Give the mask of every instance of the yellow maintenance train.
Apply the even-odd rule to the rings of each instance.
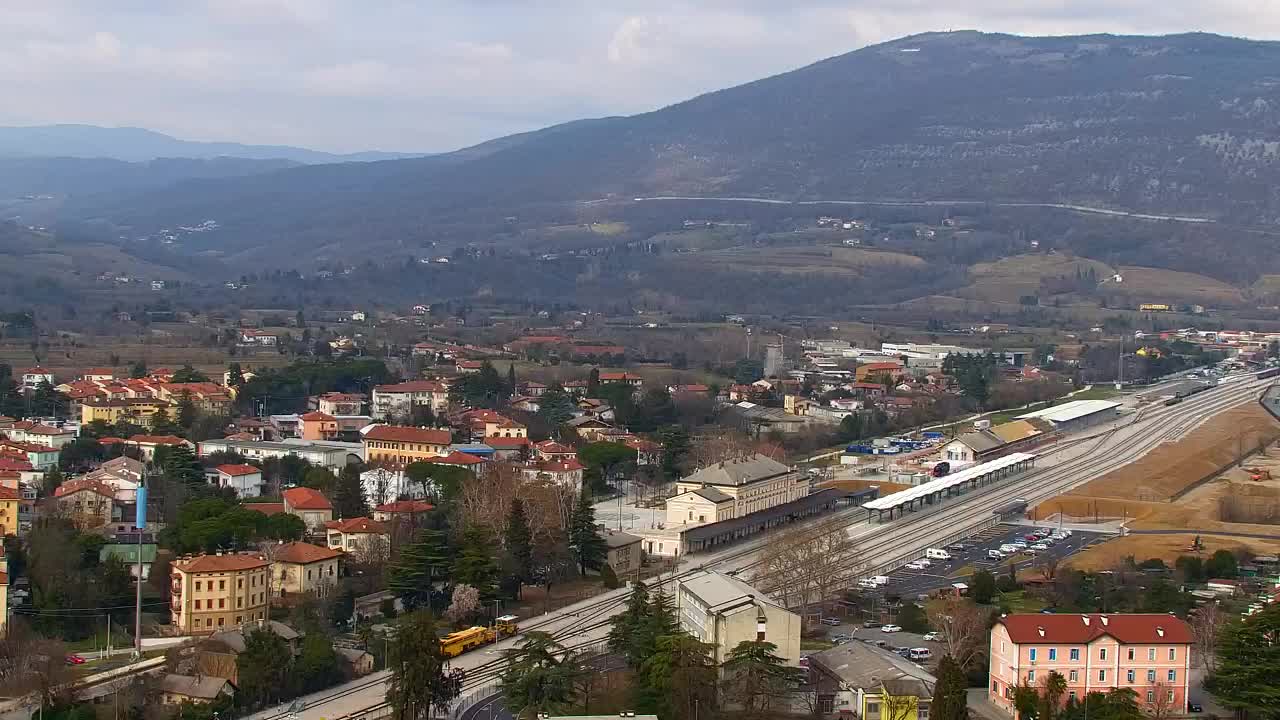
[[[454,632],[440,639],[442,653],[449,657],[456,657],[474,648],[501,640],[518,633],[517,617],[512,615],[506,615],[497,618],[492,627],[485,627],[477,626]]]

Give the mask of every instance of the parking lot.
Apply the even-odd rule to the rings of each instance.
[[[1011,562],[1017,570],[1043,563],[1048,558],[1060,560],[1112,536],[1106,534],[1075,530],[1072,536],[1056,543],[1046,551],[1040,551],[1034,556],[1019,554],[999,560],[988,558],[988,551],[998,549],[1001,545],[1022,539],[1036,528],[1032,526],[1000,524],[961,541],[964,550],[944,548],[953,557],[949,560],[929,560],[929,566],[918,570],[900,568],[889,574],[890,583],[871,592],[883,595],[893,595],[905,598],[914,598],[968,579],[976,571],[985,569],[997,574],[1007,571]]]

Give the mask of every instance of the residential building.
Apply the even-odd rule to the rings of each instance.
[[[363,440],[366,462],[371,465],[382,465],[390,467],[403,467],[415,461],[444,457],[450,454],[449,446],[452,441],[452,434],[447,430],[421,428],[390,425],[373,425],[363,431]]]
[[[475,475],[482,475],[489,461],[479,455],[452,449],[447,456],[428,459],[423,461],[429,464],[457,467],[464,469]],[[415,488],[412,492],[422,492]],[[492,456],[492,448],[489,455]]]
[[[95,397],[80,400],[80,419],[83,424],[99,421],[114,425],[122,421],[149,428],[157,417],[171,417],[173,406],[167,401],[149,398],[109,399]]]
[[[234,685],[239,683],[237,657],[248,649],[245,636],[254,630],[259,629],[272,633],[283,641],[290,656],[296,658],[300,653],[300,634],[290,626],[275,620],[256,620],[246,622],[241,626],[214,632],[198,644],[196,652],[196,666],[199,674],[226,679]]]
[[[156,450],[161,447],[172,447],[183,445],[195,449],[195,445],[180,437],[169,435],[162,436],[146,435],[133,435],[127,439],[127,444],[138,449],[142,459],[147,462],[154,461]]]
[[[373,672],[375,665],[375,657],[367,651],[353,648],[340,647],[335,649],[340,661],[347,666],[350,677],[362,677]]]
[[[21,491],[10,487],[0,485],[0,537],[20,534],[19,517],[20,506],[22,501]]]
[[[284,490],[281,494],[283,503],[283,511],[296,516],[302,519],[308,530],[317,530],[332,519],[333,509],[329,500],[320,492],[314,489],[305,487],[295,487]]]
[[[28,461],[35,470],[43,472],[55,467],[58,463],[61,449],[41,444],[0,439],[0,455]]]
[[[1058,673],[1067,681],[1065,698],[1083,698],[1090,692],[1107,692],[1115,688],[1133,689],[1141,706],[1172,708],[1177,715],[1186,710],[1191,669],[1190,652],[1194,637],[1188,623],[1170,614],[1012,614],[1001,616],[991,631],[988,700],[1012,714],[1014,692],[1020,683],[1038,687],[1050,673]]]
[[[212,703],[223,697],[234,697],[235,687],[225,678],[203,675],[196,676],[168,673],[161,678],[160,684],[161,700],[164,705],[180,705],[184,703],[201,704]]]
[[[922,667],[894,653],[868,643],[851,642],[808,656],[810,675],[820,715],[837,715],[841,717],[878,718],[885,720],[928,720],[936,679]]]
[[[89,478],[79,478],[64,482],[55,491],[54,500],[58,512],[69,519],[81,530],[97,529],[111,522],[113,509],[114,489],[102,482]],[[13,518],[17,517],[17,504],[15,500]]]
[[[527,437],[496,437],[486,437],[483,443],[493,449],[495,460],[519,460],[527,456],[531,443]]]
[[[150,577],[150,572],[157,556],[158,546],[153,542],[145,542],[140,545],[135,542],[127,541],[128,535],[123,535],[126,541],[109,543],[102,546],[99,552],[100,562],[105,562],[109,559],[117,559],[128,568],[132,577],[138,578],[140,568],[142,580],[147,581]],[[138,534],[133,533],[132,537],[136,539]],[[141,554],[141,563],[138,562]]]
[[[744,641],[765,641],[773,643],[777,648],[776,654],[794,667],[799,665],[801,618],[775,602],[769,596],[732,576],[712,571],[699,571],[678,580],[675,602],[681,628],[700,640],[713,646],[712,659],[716,665],[722,664],[734,647]]]
[[[226,464],[215,467],[218,487],[232,488],[238,498],[244,498],[261,497],[264,484],[262,470],[256,466],[244,464]]]
[[[577,453],[575,449],[552,440],[545,440],[533,444],[532,448],[536,458],[542,460],[567,460],[572,458],[576,459]]]
[[[374,508],[372,515],[374,520],[381,523],[404,522],[414,524],[420,516],[434,510],[434,505],[424,500],[403,499],[392,502],[381,504]]]
[[[433,414],[441,415],[448,410],[448,388],[444,383],[428,380],[418,380],[395,384],[375,386],[372,395],[372,416],[378,421],[409,421],[412,417],[414,408],[421,407],[429,409]]]
[[[269,598],[268,561],[260,555],[249,553],[214,554],[176,559],[171,565],[171,623],[181,634],[207,634],[222,629],[238,627],[246,622],[266,619]]]
[[[108,382],[115,379],[115,371],[110,368],[91,368],[86,370],[81,374],[80,379],[89,382]]]
[[[507,438],[527,438],[527,427],[519,422],[504,417],[502,418],[485,422],[483,434],[484,438],[496,437]]]
[[[643,385],[643,378],[635,375],[624,372],[600,372],[598,381],[602,384],[611,383],[620,383],[628,385],[637,390],[642,389]],[[623,348],[615,348],[619,351]]]
[[[36,366],[27,369],[22,372],[21,379],[21,390],[28,392],[32,392],[42,383],[47,383],[54,386],[54,376],[52,372],[40,366]]]
[[[17,421],[2,431],[7,439],[18,442],[30,443],[59,449],[74,440],[76,436],[76,430],[65,427],[59,428],[31,421]]]
[[[338,558],[342,555],[341,551],[304,542],[291,542],[269,549],[268,554],[271,560],[271,589],[273,594],[281,597],[310,594],[320,597],[326,596],[339,580]]]
[[[364,394],[329,392],[313,398],[314,402],[312,409],[319,412],[335,416],[348,415],[362,415],[365,399]]]
[[[563,460],[542,460],[533,462],[521,468],[522,475],[526,481],[550,481],[567,488],[572,488],[576,494],[581,491],[585,468],[575,457]]]
[[[605,530],[600,533],[608,546],[607,563],[619,578],[637,577],[642,564],[642,538],[622,531]]]
[[[390,530],[388,526],[368,518],[361,517],[332,521],[325,523],[328,547],[358,556],[370,555],[376,558],[385,559],[389,553]]]
[[[336,416],[320,411],[313,411],[302,415],[298,419],[298,434],[301,439],[309,441],[321,441],[337,439],[339,432],[339,424]]]
[[[240,344],[244,345],[266,347],[274,347],[278,342],[277,336],[273,333],[257,329],[245,328],[240,331]]]
[[[677,481],[676,495],[667,500],[667,527],[715,522],[739,517],[805,497],[809,492],[810,483],[807,475],[762,454],[749,457],[731,459],[699,470]]]
[[[203,457],[216,452],[235,452],[254,462],[293,455],[311,463],[338,472],[347,465],[364,460],[365,449],[362,443],[331,441],[307,441],[299,439],[288,439],[278,442],[226,438],[201,441],[198,450],[198,456]]]

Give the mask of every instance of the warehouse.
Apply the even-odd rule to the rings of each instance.
[[[1103,400],[1081,400],[1069,402],[1018,416],[1018,419],[1039,419],[1047,422],[1060,432],[1076,432],[1115,419],[1119,416],[1120,403]]]

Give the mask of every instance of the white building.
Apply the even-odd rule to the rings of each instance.
[[[809,494],[809,479],[807,475],[764,455],[757,454],[751,457],[731,459],[699,470],[677,481],[676,495],[667,500],[667,528],[715,522],[731,519],[803,498]]]
[[[398,420],[406,420],[411,416],[414,407],[427,407],[435,414],[441,414],[448,409],[448,387],[439,381],[420,380],[388,385],[374,386],[372,397],[372,416],[379,421]]]
[[[240,499],[261,497],[264,483],[261,469],[251,465],[243,464],[224,464],[215,468],[217,475],[217,486],[232,489]]]
[[[713,659],[717,665],[722,664],[737,645],[745,641],[764,641],[772,643],[777,647],[776,653],[791,666],[799,666],[801,618],[775,602],[766,594],[731,576],[711,571],[701,571],[679,581],[676,596],[677,615],[681,628],[699,640],[714,646]]]
[[[279,442],[217,439],[203,441],[199,444],[198,455],[203,457],[216,452],[234,452],[252,460],[263,460],[294,455],[315,465],[319,465],[337,472],[351,462],[364,461],[364,446],[360,443],[354,443],[331,441],[308,441],[296,439],[290,439]]]

